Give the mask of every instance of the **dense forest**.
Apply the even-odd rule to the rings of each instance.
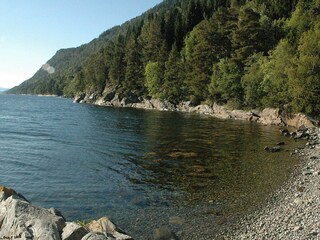
[[[95,40],[78,48],[61,50],[47,62],[57,70],[52,75],[41,69],[29,80],[12,89],[9,93],[52,94],[72,97],[81,92],[102,94],[105,89],[116,89],[118,95],[123,97],[131,93],[148,98],[155,98],[176,103],[189,100],[194,104],[211,103],[225,104],[231,108],[289,107],[293,110],[313,115],[320,114],[320,0],[237,0],[165,0],[139,17],[105,32]]]

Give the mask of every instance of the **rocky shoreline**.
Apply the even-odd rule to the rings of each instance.
[[[86,94],[78,95],[73,102],[95,104],[101,106],[128,107],[169,111],[178,111],[210,115],[211,116],[222,119],[234,119],[252,121],[267,125],[276,125],[286,127],[292,127],[299,130],[293,133],[295,138],[303,138],[308,139],[305,149],[296,150],[293,154],[298,155],[301,160],[301,164],[299,165],[289,181],[278,191],[272,195],[265,206],[233,223],[224,227],[215,239],[231,240],[238,239],[319,239],[320,235],[320,143],[320,135],[319,122],[315,121],[300,113],[296,114],[291,114],[284,110],[268,108],[261,111],[228,110],[226,107],[217,105],[204,105],[192,106],[190,102],[183,102],[175,105],[166,101],[161,101],[154,99],[145,99],[130,95],[126,98],[121,99],[114,93],[107,91],[101,96],[93,94]],[[286,129],[281,133],[285,135],[291,135]]]
[[[224,107],[216,105],[211,106],[205,105],[193,106],[188,102],[177,105],[156,100],[142,100],[138,103],[125,103],[123,99],[111,102],[101,98],[84,95],[74,100],[77,102],[95,104],[103,106],[128,107],[174,111],[191,112],[208,115],[219,118],[226,118],[252,121],[270,125],[292,126],[300,129],[291,133],[285,129],[282,134],[297,138],[309,139],[304,149],[298,149],[293,153],[301,158],[301,163],[291,178],[280,190],[273,194],[262,208],[232,223],[225,225],[214,239],[300,239],[319,239],[320,233],[320,129],[314,127],[315,122],[302,114],[289,115],[278,109],[265,109],[261,112],[255,111],[229,110]],[[106,217],[87,223],[67,222],[61,213],[53,208],[47,209],[32,205],[25,197],[11,189],[0,185],[0,239],[12,239],[23,240],[27,239],[52,240],[110,240],[115,239],[119,240],[132,239]],[[177,239],[175,235],[168,232],[155,234],[155,239]]]
[[[107,90],[102,94],[95,94],[79,93],[74,99],[74,103],[86,103],[102,106],[123,107],[153,110],[168,111],[176,111],[201,114],[209,115],[210,116],[221,119],[229,119],[244,120],[254,122],[256,122],[267,125],[274,125],[292,127],[297,129],[301,127],[311,128],[320,123],[300,113],[292,115],[288,109],[280,109],[266,108],[261,111],[255,110],[246,111],[242,110],[231,110],[224,106],[215,104],[209,105],[204,104],[195,106],[189,101],[176,104],[174,104],[168,101],[161,101],[157,99],[147,99],[136,95],[132,93],[128,94],[127,97],[120,98],[118,94],[113,90]]]
[[[232,226],[228,226],[223,233],[220,233],[218,239],[230,240],[237,239],[285,239],[289,240],[300,239],[319,239],[320,235],[320,129],[318,128],[309,131],[308,141],[304,149],[297,150],[292,154],[298,154],[301,159],[301,163],[293,174],[291,178],[280,190],[273,194],[264,206],[256,211],[242,218]]]
[[[303,132],[303,138],[309,139],[304,149],[297,149],[291,154],[298,155],[301,159],[301,163],[297,168],[288,182],[278,191],[272,194],[265,205],[261,208],[252,213],[223,226],[218,233],[213,233],[213,239],[229,240],[240,239],[319,239],[320,232],[320,133],[320,128],[299,130],[287,135],[293,137]],[[47,209],[32,205],[25,197],[11,189],[0,185],[0,239],[8,239],[25,240],[29,239],[50,240],[127,240],[134,239],[125,233],[106,217],[86,223],[72,222],[67,222],[61,213],[53,208]],[[159,229],[154,233],[154,240],[161,240],[179,239],[168,229],[163,230]],[[286,134],[286,130],[281,133]]]

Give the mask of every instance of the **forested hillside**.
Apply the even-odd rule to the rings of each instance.
[[[320,0],[248,0],[166,0],[141,16],[106,32],[90,43],[74,49],[60,50],[48,63],[57,70],[52,75],[40,69],[31,79],[12,89],[9,93],[49,94],[64,95],[71,98],[80,92],[102,94],[105,89],[116,89],[118,95],[123,97],[129,94],[169,101],[173,103],[189,100],[195,105],[202,102],[226,104],[233,108],[289,107],[295,111],[299,111],[314,115],[320,112]]]

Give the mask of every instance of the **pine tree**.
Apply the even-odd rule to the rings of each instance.
[[[114,46],[114,50],[113,51],[109,69],[109,77],[111,85],[115,87],[121,87],[122,82],[125,78],[125,62],[124,57],[125,59],[125,54],[124,49],[125,51],[125,46],[124,37],[120,35],[117,40],[117,41]]]
[[[165,65],[164,84],[161,86],[162,98],[171,101],[169,102],[177,103],[183,99],[184,88],[185,88],[183,83],[184,77],[184,70],[182,64],[181,57],[177,47],[175,43],[169,55],[168,60]]]
[[[158,58],[163,44],[164,36],[162,32],[162,25],[161,27],[162,20],[158,18],[154,18],[156,19],[149,20],[145,22],[142,28],[141,33],[141,34],[138,39],[139,44],[142,46],[143,60],[145,65],[148,61],[156,62]]]
[[[208,95],[208,91],[207,87],[210,81],[212,73],[212,67],[213,63],[218,62],[220,58],[228,57],[230,55],[231,47],[230,39],[227,33],[225,18],[219,18],[223,15],[217,15],[209,20],[205,20],[198,24],[186,39],[185,43],[186,67],[187,72],[186,79],[186,83],[189,89],[190,96],[197,104],[198,102],[206,99]]]
[[[252,10],[251,8],[247,7],[242,7],[239,14],[237,29],[234,32],[232,38],[233,47],[235,50],[235,54],[234,58],[240,63],[243,63],[249,56],[255,52],[260,52],[265,50],[264,43],[264,37],[263,39],[264,34],[259,21],[260,19],[260,15]]]
[[[131,91],[135,91],[138,95],[142,95],[144,91],[144,69],[142,61],[141,47],[140,46],[135,39],[130,39],[127,44],[125,50],[125,60],[126,64],[125,73],[125,78],[122,84],[122,90],[124,94],[126,94]]]

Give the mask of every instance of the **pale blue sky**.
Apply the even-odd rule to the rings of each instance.
[[[106,30],[116,25],[119,25],[132,18],[138,16],[144,12],[162,1],[163,0],[0,0],[0,87],[4,87],[9,88],[17,85],[31,77],[42,65],[54,55],[57,50],[64,48],[75,47],[88,42],[97,37]]]

